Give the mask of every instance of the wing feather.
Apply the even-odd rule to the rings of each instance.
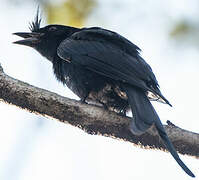
[[[145,91],[149,91],[161,98],[168,104],[170,103],[164,97],[159,90],[157,81],[149,65],[140,57],[136,46],[126,39],[121,36],[110,31],[107,32],[101,28],[98,35],[96,29],[94,29],[94,33],[91,28],[84,31],[76,32],[70,37],[61,42],[58,48],[57,53],[59,57],[65,60],[70,59],[70,62],[74,64],[83,66],[88,69],[97,73],[115,80],[120,80],[118,81],[124,82],[133,86],[139,87]],[[131,48],[134,52],[129,52]]]

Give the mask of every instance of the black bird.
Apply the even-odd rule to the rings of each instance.
[[[41,18],[40,20],[38,13],[35,19],[31,24],[30,28],[31,32],[19,32],[14,34],[24,38],[25,39],[13,42],[17,44],[29,46],[37,50],[42,55],[52,62],[54,73],[57,79],[68,86],[77,96],[79,96],[82,102],[90,102],[100,104],[106,108],[120,113],[125,114],[127,110],[131,109],[133,116],[130,125],[130,129],[133,134],[138,135],[142,134],[154,124],[157,129],[159,134],[167,148],[177,162],[186,173],[192,177],[196,177],[194,175],[182,161],[179,157],[174,147],[168,137],[158,115],[149,100],[156,100],[171,105],[167,99],[162,94],[159,89],[159,86],[155,76],[151,68],[139,54],[140,49],[134,44],[122,36],[112,31],[97,27],[87,28],[78,28],[60,25],[49,25],[40,29]]]

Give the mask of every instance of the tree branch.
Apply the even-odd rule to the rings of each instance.
[[[90,134],[101,135],[109,137],[116,138],[131,142],[141,147],[148,148],[166,150],[163,144],[154,127],[153,127],[148,131],[140,136],[136,136],[131,133],[128,127],[129,127],[130,118],[120,116],[116,113],[105,110],[103,108],[92,105],[82,104],[81,102],[67,98],[40,88],[35,87],[23,82],[13,78],[9,76],[3,72],[3,69],[0,65],[0,100],[27,110],[34,113],[42,115],[46,117],[50,117],[62,122],[67,123],[80,128]],[[184,130],[176,126],[169,122],[168,125],[164,126],[167,132],[177,151],[182,154],[186,154],[194,156],[198,158],[199,156],[199,134]]]

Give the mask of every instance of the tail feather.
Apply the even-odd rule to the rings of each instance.
[[[168,150],[176,161],[187,174],[192,177],[196,177],[195,176],[191,171],[183,162],[180,158],[175,149],[168,136],[166,133],[164,128],[161,122],[160,121],[160,120],[154,124],[156,124],[156,127],[160,136],[164,142],[164,143]]]
[[[164,142],[165,145],[173,157],[181,167],[189,176],[194,177],[196,177],[194,175],[189,169],[182,161],[178,155],[165,130],[155,110],[144,92],[143,92],[139,89],[125,85],[125,87],[124,88],[127,94],[129,103],[131,107],[133,116],[132,121],[130,125],[130,128],[133,134],[138,135],[142,134],[143,133],[149,128],[150,128],[153,123],[156,127],[160,136]]]

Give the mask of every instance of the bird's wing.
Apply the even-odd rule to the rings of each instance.
[[[169,104],[169,102],[163,97],[158,88],[158,84],[156,79],[149,65],[140,57],[138,52],[139,48],[129,41],[116,33],[99,28],[90,28],[88,29],[83,29],[82,31],[75,33],[70,37],[64,40],[59,46],[57,52],[58,56],[63,59],[69,61],[74,64],[84,66],[85,68],[110,78],[116,80],[138,87],[146,91],[150,91],[155,94],[161,97],[165,102]]]

